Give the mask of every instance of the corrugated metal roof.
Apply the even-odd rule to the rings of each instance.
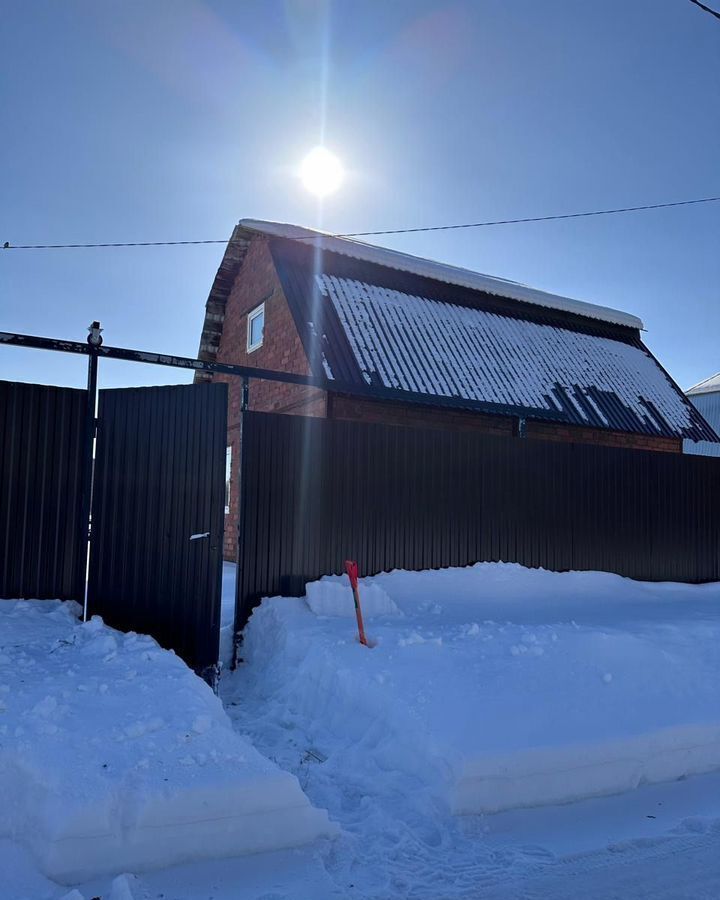
[[[481,273],[369,244],[354,239],[338,237],[316,230],[289,224],[249,219],[244,219],[239,222],[239,227],[270,236],[284,238],[305,243],[309,246],[427,278],[515,300],[640,330],[644,327],[642,320],[631,314],[607,307],[565,297],[533,288],[523,284],[506,279]]]
[[[362,375],[369,385],[378,380],[384,387],[431,395],[455,397],[565,412],[570,420],[578,424],[657,434],[686,435],[696,430],[691,407],[672,386],[664,372],[644,349],[624,342],[401,293],[354,280],[323,274],[316,276],[321,293],[331,301],[341,321]]]
[[[689,396],[700,395],[700,394],[720,392],[720,373],[718,373],[700,382],[687,390],[686,393]]]
[[[334,253],[303,249],[282,240],[270,246],[313,371],[365,395],[401,399],[411,395],[423,402],[493,408],[575,424],[643,434],[715,441],[717,436],[641,342],[637,330],[597,323],[566,312],[541,313],[523,303],[505,302],[412,275],[387,277],[387,270],[374,264],[349,263]]]

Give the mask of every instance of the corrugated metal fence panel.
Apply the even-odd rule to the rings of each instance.
[[[224,509],[227,385],[207,383],[151,388],[100,391],[92,526],[89,601],[90,613],[102,615],[112,626],[151,634],[162,646],[173,649],[198,672],[218,661]],[[189,539],[209,532],[209,538]]]
[[[0,382],[0,598],[71,599],[82,601],[84,594],[84,559],[80,559],[80,529],[83,464],[82,444],[86,412],[86,392],[81,390],[20,383]]]
[[[702,457],[498,437],[252,412],[244,414],[237,623],[242,628],[253,605],[264,595],[303,595],[305,583],[322,575],[342,572],[345,558],[357,559],[362,573],[371,574],[396,568],[415,570],[471,564],[478,561],[505,561],[554,570],[604,570],[643,580],[709,581],[720,579],[720,461]]]

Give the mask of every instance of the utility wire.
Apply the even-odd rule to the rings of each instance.
[[[304,242],[331,237],[342,238],[351,238],[441,231],[559,220],[592,217],[720,202],[720,196],[697,199],[592,211],[457,224],[381,230],[349,233],[319,234],[285,239]],[[101,248],[175,246],[187,246],[238,243],[242,242],[224,239],[207,239],[201,240],[152,241],[54,244],[13,245],[6,241],[2,248],[6,250],[84,249]]]
[[[588,217],[658,209],[714,202],[720,201],[720,196],[699,199],[630,207],[584,212],[490,221],[462,224],[366,232],[334,235],[338,237],[361,237],[365,236],[438,231],[524,223]]]
[[[714,10],[704,4],[698,0],[689,0],[703,10],[720,20],[720,12]]]

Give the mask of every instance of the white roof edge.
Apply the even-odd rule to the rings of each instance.
[[[720,372],[707,378],[691,387],[685,392],[687,396],[711,393],[720,392]]]
[[[239,225],[252,231],[276,237],[313,241],[313,245],[366,262],[373,263],[452,284],[544,307],[563,311],[640,330],[644,328],[642,320],[628,313],[602,306],[553,294],[502,278],[491,276],[366,243],[354,239],[336,237],[326,232],[294,225],[250,219],[241,219]]]

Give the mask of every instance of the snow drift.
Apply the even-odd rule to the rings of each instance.
[[[646,585],[604,573],[553,573],[507,564],[480,564],[470,568],[421,573],[395,572],[361,580],[361,597],[381,590],[400,615],[374,619],[367,632],[378,644],[370,650],[356,643],[351,622],[341,618],[319,618],[297,599],[266,599],[249,620],[244,649],[251,689],[264,695],[274,718],[302,717],[323,754],[354,752],[355,745],[374,755],[378,771],[403,770],[430,787],[439,801],[456,813],[477,813],[574,800],[626,791],[640,785],[720,769],[720,712],[715,687],[720,670],[720,585]],[[334,593],[337,577],[308,587],[309,596]]]
[[[219,857],[298,845],[335,831],[324,812],[311,807],[296,778],[261,756],[246,740],[234,732],[218,698],[173,653],[163,650],[150,637],[115,632],[96,618],[84,625],[76,621],[77,606],[46,601],[0,601],[0,837],[9,837],[30,849],[43,873],[66,884],[104,873],[144,870],[192,860]]]
[[[312,612],[319,616],[330,616],[355,619],[355,610],[353,597],[347,578],[338,576],[326,576],[322,580],[306,584],[306,602]],[[365,620],[382,616],[398,616],[399,611],[396,605],[384,590],[377,584],[369,583],[364,586],[362,598],[362,613]]]

